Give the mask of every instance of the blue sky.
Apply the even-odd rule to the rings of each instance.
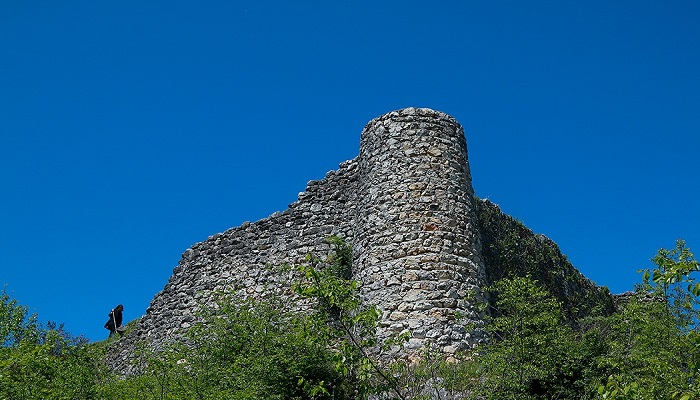
[[[370,119],[404,106],[429,107],[451,114],[465,127],[475,194],[488,198],[536,232],[550,236],[585,275],[616,293],[631,289],[639,279],[637,269],[651,267],[649,260],[660,247],[672,247],[679,236],[700,253],[699,156],[700,146],[700,3],[691,1],[464,1],[428,2],[229,1],[5,2],[0,3],[0,285],[43,320],[63,321],[70,332],[100,341],[109,333],[102,326],[110,309],[122,302],[126,321],[142,316],[154,295],[163,288],[182,254],[189,246],[223,230],[285,210],[309,180],[319,179],[359,151],[360,131]]]

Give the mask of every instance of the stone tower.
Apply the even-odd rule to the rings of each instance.
[[[454,320],[457,312],[474,322],[479,319],[467,299],[484,284],[484,266],[482,262],[479,235],[475,225],[474,202],[464,131],[455,119],[443,113],[427,109],[410,108],[389,113],[370,121],[362,132],[358,169],[357,210],[353,243],[354,247],[353,265],[356,279],[361,281],[363,295],[382,311],[380,334],[383,338],[405,331],[412,332],[408,348],[421,348],[428,343],[434,343],[449,353],[468,346],[471,340],[462,322]]]

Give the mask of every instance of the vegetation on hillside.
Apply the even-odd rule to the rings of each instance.
[[[643,273],[634,295],[611,312],[601,306],[579,315],[573,324],[571,310],[541,282],[535,267],[528,276],[503,276],[488,287],[492,300],[487,328],[490,341],[450,359],[428,347],[419,363],[386,365],[377,361],[375,330],[379,315],[374,308],[361,303],[356,283],[349,278],[350,246],[334,237],[334,254],[323,260],[310,255],[307,264],[295,267],[301,276],[292,288],[300,295],[314,299],[317,306],[313,313],[289,313],[274,299],[256,302],[230,294],[221,294],[215,307],[208,308],[183,340],[157,352],[143,348],[138,357],[146,366],[138,376],[120,377],[103,366],[105,342],[89,344],[53,324],[43,326],[3,290],[0,295],[0,399],[365,399],[377,393],[384,399],[700,399],[700,341],[697,308],[700,297],[700,284],[694,280],[700,265],[681,239],[672,250],[661,249],[653,259],[655,267]]]

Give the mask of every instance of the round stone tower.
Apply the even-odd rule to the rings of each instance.
[[[408,349],[419,349],[430,343],[448,354],[469,346],[480,338],[464,324],[482,321],[473,305],[473,297],[484,283],[484,270],[478,233],[476,228],[471,179],[463,127],[449,115],[426,108],[409,108],[389,113],[370,121],[362,132],[358,169],[357,220],[354,237],[354,275],[362,284],[361,291],[366,300],[378,306],[382,314],[378,334],[382,340],[404,332],[411,332]]]

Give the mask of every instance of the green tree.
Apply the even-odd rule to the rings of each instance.
[[[589,366],[589,359],[596,350],[596,342],[579,334],[566,324],[561,305],[538,282],[526,277],[499,280],[487,290],[496,298],[487,328],[491,340],[477,350],[478,373],[481,377],[477,392],[490,399],[515,399],[584,398],[583,393],[587,390],[585,380]]]
[[[0,349],[0,399],[87,399],[97,397],[98,390],[96,378],[102,374],[99,354],[95,353],[96,349],[88,345],[84,339],[73,337],[61,327],[49,322],[45,328],[38,324],[36,315],[29,315],[26,307],[19,304],[4,291],[0,295],[0,335],[2,342]]]
[[[342,380],[335,371],[332,358],[322,337],[318,335],[318,322],[306,316],[283,311],[283,305],[274,301],[257,301],[228,294],[219,296],[216,307],[208,308],[202,321],[188,331],[185,340],[160,351],[145,350],[146,369],[140,375],[124,380],[112,382],[110,391],[118,393],[124,398],[177,399],[317,399],[330,398],[339,391]]]
[[[397,384],[397,380],[382,367],[370,353],[370,349],[376,352],[379,348],[376,335],[376,331],[379,319],[379,313],[376,307],[363,304],[360,298],[357,281],[350,279],[352,258],[350,245],[338,237],[331,237],[327,240],[333,247],[334,253],[325,261],[312,255],[307,256],[307,263],[294,268],[301,273],[301,278],[293,284],[294,291],[303,297],[314,300],[317,304],[313,317],[325,323],[319,332],[332,346],[337,371],[343,374],[347,383],[353,387],[354,398],[366,398],[369,394],[379,392],[391,393],[400,399],[406,398]]]
[[[11,298],[4,288],[0,294],[0,347],[3,351],[7,351],[17,347],[24,339],[36,340],[39,332],[37,318],[36,314],[28,315],[28,307],[22,305],[15,299]]]
[[[700,265],[684,241],[680,238],[672,250],[661,248],[652,260],[656,267],[650,270],[643,270],[643,282],[637,288],[634,297],[617,313],[609,318],[608,332],[610,340],[610,350],[607,356],[601,359],[601,364],[609,373],[607,380],[600,386],[599,393],[603,399],[642,399],[677,398],[685,400],[700,398],[700,387],[698,383],[700,364],[700,338],[698,334],[698,310],[700,291],[695,275],[700,269]]]

